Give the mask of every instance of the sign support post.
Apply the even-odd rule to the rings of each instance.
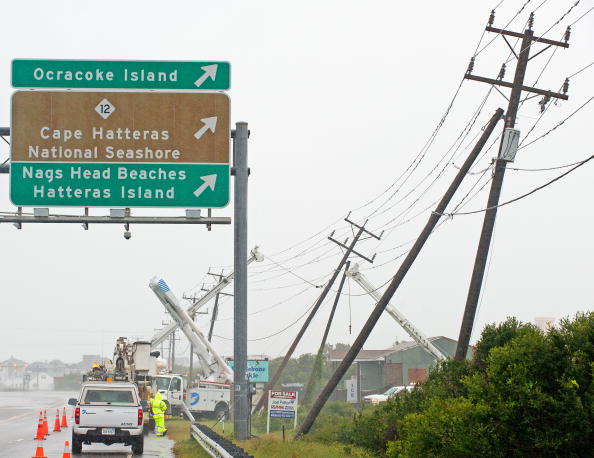
[[[247,203],[248,181],[248,140],[249,134],[247,122],[237,122],[235,130],[232,134],[233,140],[233,172],[235,178],[234,189],[234,270],[235,274],[234,289],[234,388],[233,396],[234,417],[234,429],[235,439],[244,440],[248,439],[248,421],[249,417],[248,400],[249,382],[247,376],[247,261],[248,254],[247,239]]]

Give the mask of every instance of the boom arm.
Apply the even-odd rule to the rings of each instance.
[[[183,310],[174,294],[170,290],[168,286],[164,280],[155,277],[150,281],[149,286],[157,296],[166,309],[170,314],[174,321],[180,328],[191,343],[194,351],[198,358],[199,366],[199,370],[205,380],[222,382],[227,383],[233,383],[233,371],[216,351],[201,332],[185,310]]]
[[[223,278],[199,300],[187,309],[186,314],[190,315],[198,310],[206,304],[221,291],[232,282],[234,276],[234,272],[231,272],[230,274]],[[178,326],[177,322],[174,321],[162,329],[153,336],[151,343],[152,348],[154,348],[166,339],[171,333],[175,331]],[[247,261],[248,265],[254,261],[261,262],[264,258],[262,254],[259,251],[257,246],[252,249],[250,258]]]
[[[448,359],[442,352],[425,337],[423,333],[419,330],[399,311],[390,303],[388,303],[385,310],[409,335],[412,339],[434,356],[439,361]],[[358,264],[355,264],[346,274],[357,282],[377,303],[380,299],[381,295],[378,291],[359,270]]]

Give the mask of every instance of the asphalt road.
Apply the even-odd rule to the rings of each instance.
[[[29,458],[35,455],[37,443],[34,439],[40,410],[47,410],[50,435],[43,443],[45,455],[49,458],[61,458],[64,450],[64,441],[71,441],[71,428],[64,429],[60,432],[51,433],[55,419],[56,409],[60,408],[60,414],[69,397],[75,397],[77,393],[61,392],[32,392],[0,392],[0,457],[13,458]],[[135,456],[175,458],[172,451],[174,442],[165,437],[156,437],[151,433],[145,439],[144,454]],[[132,457],[131,448],[116,444],[109,446],[98,444],[89,445],[83,445],[82,457]],[[70,418],[72,408],[67,408],[69,425],[74,419]]]

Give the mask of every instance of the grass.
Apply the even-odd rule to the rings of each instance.
[[[210,458],[210,455],[200,447],[194,438],[190,436],[190,422],[188,421],[177,419],[169,419],[171,420],[166,420],[167,436],[176,442],[173,448],[175,456],[179,458]]]
[[[295,458],[305,457],[312,458],[340,458],[344,457],[365,458],[374,456],[362,449],[341,444],[330,444],[317,442],[306,439],[296,441],[292,440],[292,431],[288,430],[286,435],[287,440],[283,442],[281,432],[276,432],[246,441],[236,441],[236,444],[243,448],[247,453],[257,458],[276,458],[280,457]],[[190,422],[176,419],[167,421],[168,436],[175,441],[174,451],[176,458],[206,458],[210,456],[205,452],[189,434]],[[232,425],[228,421],[225,425],[225,436],[232,438]],[[213,430],[222,435],[222,426],[219,422]],[[205,425],[212,427],[214,421],[204,421]]]
[[[305,439],[294,441],[289,436],[284,443],[280,434],[275,433],[252,439],[248,441],[239,441],[236,443],[248,453],[256,458],[276,458],[280,457],[295,458],[305,457],[312,458],[332,458],[353,457],[370,458],[374,456],[360,448],[338,444],[331,444],[316,442]]]

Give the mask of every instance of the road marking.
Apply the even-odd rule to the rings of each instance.
[[[29,413],[25,413],[17,415],[14,416],[3,420],[0,420],[0,424],[1,424],[14,420],[27,416],[31,415],[34,413],[32,412],[27,412]]]
[[[1,424],[21,418],[32,415],[37,415],[35,414],[39,411],[37,410],[33,410],[35,411],[27,412],[13,416],[3,420],[0,420],[0,424]],[[65,404],[62,402],[57,402],[55,403],[50,405],[50,409],[60,406]]]

